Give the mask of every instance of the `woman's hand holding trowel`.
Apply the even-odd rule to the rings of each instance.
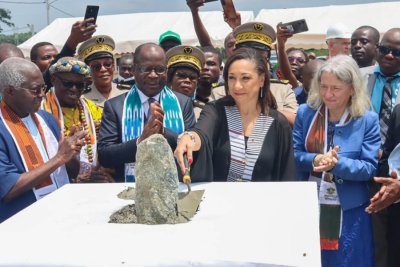
[[[181,172],[184,177],[183,182],[188,185],[188,189],[190,192],[190,184],[191,180],[190,175],[190,166],[193,161],[192,151],[199,151],[201,146],[201,142],[199,137],[196,132],[184,132],[178,136],[177,145],[174,154],[176,158],[181,169]]]

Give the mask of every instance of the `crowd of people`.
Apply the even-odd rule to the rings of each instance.
[[[154,134],[164,135],[175,154],[179,173],[185,174],[185,156],[191,166],[192,182],[312,181],[317,183],[320,212],[320,234],[322,266],[400,266],[400,232],[397,226],[400,222],[400,183],[395,172],[388,166],[388,158],[400,141],[397,131],[400,126],[400,28],[391,28],[381,37],[377,29],[363,24],[352,32],[339,22],[327,28],[328,57],[320,59],[300,48],[285,46],[292,33],[280,23],[275,28],[263,22],[240,23],[240,18],[228,23],[233,29],[225,38],[226,62],[212,43],[199,15],[203,0],[186,0],[201,47],[185,45],[178,34],[168,30],[152,43],[145,43],[117,58],[114,53],[115,43],[111,36],[95,35],[96,27],[91,18],[74,24],[64,46],[60,52],[49,42],[41,42],[32,47],[29,59],[25,59],[18,47],[6,43],[0,44],[0,198],[0,223],[41,198],[68,183],[89,183],[134,182],[137,144]],[[279,66],[277,71],[272,70],[269,61],[273,48],[277,50]]]

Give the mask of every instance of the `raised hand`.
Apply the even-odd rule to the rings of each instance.
[[[278,43],[285,44],[287,40],[293,36],[285,26],[283,26],[281,22],[277,25],[277,39]]]
[[[77,45],[82,42],[87,40],[90,39],[96,30],[97,25],[89,23],[95,19],[93,18],[88,18],[88,19],[80,21],[75,22],[71,28],[71,32],[68,38],[67,43],[70,48],[76,49]],[[90,25],[86,26],[88,22],[89,24]]]
[[[145,123],[144,128],[142,134],[139,138],[138,143],[139,143],[144,140],[151,135],[159,133],[159,134],[163,134],[164,130],[163,125],[164,113],[161,106],[159,102],[152,102],[150,108],[150,117],[146,124]]]
[[[89,135],[88,132],[87,132],[83,130],[79,130],[78,126],[71,126],[69,135],[65,137],[60,141],[58,151],[56,156],[57,156],[61,159],[63,163],[67,162],[75,156],[79,154],[82,147],[87,143],[87,139]]]
[[[235,16],[228,16],[224,11],[223,15],[224,17],[224,21],[233,29],[241,25],[241,16],[239,12],[236,12]]]

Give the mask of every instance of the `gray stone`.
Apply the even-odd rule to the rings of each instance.
[[[172,151],[166,139],[161,134],[155,134],[144,140],[138,146],[136,156],[135,175],[136,179],[135,202],[136,212],[138,223],[145,224],[173,224],[178,222],[178,212],[177,207],[179,183],[177,169]]]

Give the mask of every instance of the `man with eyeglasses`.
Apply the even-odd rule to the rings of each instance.
[[[55,119],[51,114],[39,109],[44,93],[45,86],[42,74],[38,67],[33,63],[27,60],[15,57],[6,59],[0,66],[0,91],[3,96],[0,106],[0,223],[31,204],[69,182],[69,177],[74,178],[79,170],[79,162],[75,159],[86,142],[86,133],[75,128],[71,129],[70,134],[62,138],[60,128]]]
[[[172,90],[184,94],[193,100],[194,112],[197,120],[201,111],[205,104],[196,99],[196,91],[201,71],[205,63],[205,57],[203,52],[198,48],[191,46],[182,45],[174,47],[167,51],[166,55],[167,59],[167,85]]]
[[[80,168],[78,176],[70,182],[76,183],[99,182],[112,182],[113,180],[109,171],[99,165],[97,159],[97,146],[98,134],[102,113],[102,109],[89,99],[85,98],[82,94],[91,78],[90,68],[83,62],[71,57],[63,57],[50,66],[49,70],[53,87],[46,94],[42,104],[42,108],[53,115],[57,120],[64,135],[68,135],[72,126],[75,125],[80,127],[87,132],[89,136],[87,144],[83,147],[80,153]]]
[[[166,86],[167,69],[165,52],[160,46],[152,43],[146,43],[137,47],[134,54],[134,74],[136,82],[129,92],[109,100],[105,102],[100,130],[100,135],[98,146],[99,161],[104,167],[116,169],[114,177],[116,182],[134,182],[134,164],[136,160],[136,154],[137,144],[153,134],[164,134],[172,149],[176,149],[177,135],[194,126],[195,120],[191,99],[184,95],[173,91]]]
[[[125,93],[127,91],[118,89],[116,84],[112,82],[114,74],[114,60],[113,51],[115,47],[115,42],[110,36],[104,35],[100,35],[98,36],[94,36],[81,44],[78,50],[78,55],[80,59],[90,66],[93,83],[90,86],[91,91],[85,93],[85,97],[91,100],[103,109],[104,106],[104,102],[109,99]]]
[[[377,175],[381,177],[389,177],[389,172],[387,164],[387,160],[391,152],[400,140],[399,132],[392,129],[398,129],[400,114],[400,110],[397,105],[400,103],[400,96],[398,92],[400,89],[400,28],[392,28],[384,34],[380,43],[377,48],[377,60],[378,64],[373,71],[367,78],[368,82],[367,87],[368,92],[371,96],[372,108],[375,112],[379,114],[382,146]],[[397,250],[400,246],[400,204],[395,204],[386,209],[372,215],[374,232],[375,252],[377,263],[380,266],[400,266],[400,255]],[[375,184],[371,186],[371,193],[373,194],[380,190],[380,184]]]

